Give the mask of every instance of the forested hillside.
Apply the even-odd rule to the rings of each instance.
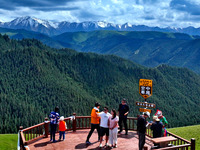
[[[90,53],[79,53],[73,50],[67,49],[53,49],[46,46],[36,40],[21,40],[23,41],[10,40],[7,35],[0,36],[0,116],[1,120],[0,133],[12,133],[17,132],[19,125],[26,127],[42,122],[49,113],[57,104],[60,108],[60,115],[69,116],[75,111],[78,115],[90,115],[91,109],[96,101],[100,102],[104,106],[111,108],[117,108],[120,102],[123,97],[127,98],[130,109],[130,116],[135,116],[139,113],[138,106],[135,106],[135,101],[143,101],[143,99],[139,94],[138,83],[140,78],[153,79],[153,94],[147,101],[156,104],[156,109],[161,109],[169,122],[169,127],[181,126],[195,124],[199,124],[200,120],[199,116],[200,112],[200,102],[198,97],[200,92],[200,76],[186,69],[166,66],[162,65],[152,69],[141,66],[121,58],[114,56],[99,55]]]
[[[91,32],[84,32],[66,33],[56,36],[54,39],[59,42],[64,46],[70,48],[75,49],[82,52],[93,52],[101,54],[112,54],[128,59],[145,66],[150,67],[155,67],[161,64],[167,64],[171,66],[185,67],[190,69],[198,73],[200,73],[199,63],[200,64],[199,58],[200,54],[200,41],[199,36],[191,36],[186,34],[178,33],[149,32],[128,32],[106,31],[95,31]]]
[[[17,39],[32,38],[40,40],[43,43],[49,46],[56,48],[65,48],[63,47],[74,49],[81,52],[92,52],[100,54],[110,54],[119,56],[145,66],[150,67],[155,67],[162,64],[166,64],[172,66],[185,67],[190,69],[200,74],[200,67],[199,69],[200,61],[200,36],[193,36],[181,33],[169,33],[149,31],[150,32],[128,31],[130,32],[108,31],[79,32],[67,32],[57,36],[49,37],[40,33],[23,30],[16,30],[10,29],[0,28],[0,33],[9,35],[13,39]]]

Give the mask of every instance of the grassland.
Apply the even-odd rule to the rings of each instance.
[[[16,150],[17,149],[17,145],[18,135],[16,134],[0,134],[0,150]]]
[[[190,142],[191,138],[195,138],[196,142],[196,150],[200,150],[200,125],[193,125],[195,126],[191,126],[181,127],[168,129],[168,131],[169,131],[184,138],[185,139],[189,140]]]

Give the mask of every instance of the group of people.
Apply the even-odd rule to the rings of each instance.
[[[124,122],[125,131],[125,135],[128,135],[127,118],[129,111],[129,107],[126,103],[126,101],[124,98],[119,106],[118,111],[118,115],[117,112],[115,109],[111,109],[111,112],[109,113],[108,107],[104,107],[103,111],[101,112],[99,112],[100,104],[97,102],[96,102],[94,107],[91,112],[91,129],[88,135],[86,140],[86,144],[91,144],[89,140],[91,136],[95,129],[97,130],[98,136],[98,141],[100,142],[99,146],[100,148],[104,146],[102,145],[103,137],[105,135],[106,135],[105,142],[105,146],[109,146],[113,148],[116,148],[117,146],[117,134],[122,132],[122,125]],[[118,132],[118,126],[119,124],[120,129]],[[108,142],[109,139],[109,143]]]
[[[117,135],[122,133],[123,127],[123,123],[124,125],[125,131],[125,135],[128,135],[127,118],[129,111],[129,107],[127,104],[125,99],[122,99],[121,104],[119,104],[118,113],[115,109],[111,109],[111,112],[109,113],[108,107],[104,107],[102,112],[99,111],[100,105],[100,103],[96,102],[94,107],[91,112],[91,128],[89,132],[86,140],[86,144],[91,144],[90,140],[89,142],[91,136],[95,129],[97,130],[98,136],[98,141],[100,142],[99,147],[103,147],[102,143],[103,141],[103,136],[106,135],[105,140],[105,147],[109,146],[112,148],[116,148],[117,146]],[[168,123],[166,119],[162,114],[163,113],[159,110],[158,109],[156,113],[153,117],[153,122],[148,122],[146,118],[150,118],[150,113],[148,112],[144,112],[143,115],[138,116],[137,123],[137,128],[139,139],[139,150],[142,150],[144,146],[145,142],[145,137],[146,129],[149,125],[150,127],[153,132],[153,138],[162,137],[162,136],[166,136],[166,127]],[[55,110],[51,112],[49,116],[50,120],[50,141],[55,142],[56,142],[55,138],[55,134],[57,130],[57,124],[59,127],[59,139],[60,141],[62,137],[64,141],[65,139],[65,131],[67,128],[66,123],[64,120],[64,116],[59,117],[59,113],[58,112],[59,108],[55,106]],[[118,132],[118,128],[119,126],[119,130]]]
[[[65,138],[65,131],[67,128],[66,122],[64,120],[64,116],[59,117],[59,112],[58,114],[59,108],[60,107],[55,107],[55,110],[51,112],[49,116],[50,120],[50,141],[55,142],[56,142],[55,138],[55,134],[57,130],[57,124],[59,127],[59,141],[60,141],[62,137],[64,142]]]
[[[88,135],[86,140],[86,144],[91,144],[89,140],[91,136],[95,129],[97,130],[98,134],[98,141],[100,141],[100,143],[99,147],[102,147],[103,136],[106,135],[106,146],[109,146],[108,141],[108,139],[112,147],[117,147],[117,134],[122,132],[122,124],[124,124],[125,130],[125,134],[128,135],[127,118],[129,111],[129,107],[126,103],[126,99],[123,99],[121,104],[119,105],[118,112],[114,109],[113,108],[109,114],[109,112],[108,107],[104,107],[103,111],[99,113],[100,103],[96,102],[94,107],[91,112],[91,129]],[[60,141],[62,137],[64,141],[65,139],[65,132],[67,128],[66,123],[64,120],[64,116],[60,117],[58,112],[60,108],[56,107],[55,106],[55,110],[51,112],[49,116],[50,120],[50,141],[55,142],[56,142],[55,138],[55,134],[57,130],[57,126],[59,126],[59,139]],[[120,129],[118,132],[118,125],[119,124]]]
[[[144,112],[143,115],[140,115],[137,120],[137,128],[139,139],[139,150],[142,150],[144,146],[145,142],[145,139],[146,127],[151,126],[150,128],[153,133],[153,138],[156,138],[166,136],[166,127],[168,124],[168,123],[165,117],[163,116],[161,111],[159,110],[158,109],[156,113],[153,117],[153,122],[149,122],[145,119],[150,118],[150,113],[148,112]],[[159,147],[159,144],[153,144],[158,147]]]

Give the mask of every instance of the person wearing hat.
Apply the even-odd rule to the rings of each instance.
[[[91,114],[91,129],[88,135],[86,140],[86,144],[91,144],[89,140],[91,136],[95,129],[97,130],[98,134],[98,142],[100,139],[100,117],[96,114],[99,113],[100,103],[96,102],[95,105],[96,106],[92,109]]]
[[[165,117],[164,115],[163,117],[162,111],[158,110],[157,111],[155,115],[160,119],[160,123],[161,121],[163,125],[162,134],[162,136],[167,136],[167,132],[166,127],[168,124],[168,122],[166,118]]]
[[[59,141],[61,141],[61,137],[63,136],[63,142],[65,139],[65,131],[67,128],[66,122],[64,120],[64,116],[62,116],[60,117],[59,126]]]
[[[160,120],[157,116],[153,116],[153,120],[156,122],[153,122],[151,126],[151,130],[153,131],[153,138],[161,137],[162,135],[162,131],[163,125],[160,121]]]
[[[145,138],[146,128],[148,124],[149,123],[145,120],[148,118],[150,118],[150,113],[148,112],[144,112],[143,115],[140,115],[137,120],[137,129],[139,137],[139,150],[142,150],[144,146],[145,142]]]

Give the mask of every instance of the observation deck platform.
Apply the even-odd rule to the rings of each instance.
[[[18,139],[20,144],[20,150],[74,150],[78,149],[83,150],[106,150],[112,148],[107,147],[99,148],[98,135],[95,130],[90,139],[91,144],[87,146],[85,142],[90,129],[90,122],[91,116],[77,116],[74,112],[73,117],[69,117],[64,119],[66,123],[68,128],[65,135],[65,141],[50,142],[49,131],[49,123],[48,118],[45,118],[45,121],[41,123],[24,129],[20,125],[19,135]],[[122,131],[122,134],[118,134],[118,147],[113,149],[120,150],[138,150],[138,144],[139,140],[136,131],[136,125],[137,117],[128,117],[127,120],[129,133],[126,136]],[[191,139],[191,142],[167,131],[167,136],[173,137],[177,139],[176,141],[172,141],[168,144],[172,145],[170,146],[159,148],[159,150],[175,150],[179,149],[184,150],[195,150],[195,139]],[[152,135],[149,125],[146,131],[146,138],[145,145],[144,149],[150,150],[153,145],[152,140]],[[60,139],[59,138],[59,133],[56,134],[56,140]],[[103,141],[102,145],[105,145],[105,141]]]
[[[97,141],[98,137],[97,133],[98,132],[94,131],[90,139],[90,142],[93,144],[87,145],[85,143],[86,139],[88,134],[90,130],[89,129],[85,129],[83,130],[77,130],[76,132],[70,131],[66,131],[65,137],[65,141],[58,141],[54,143],[52,142],[50,142],[50,138],[42,138],[27,146],[31,149],[29,150],[73,150],[77,149],[84,150],[100,150],[98,149],[104,150],[108,150],[112,148],[107,147],[99,148],[99,142]],[[138,136],[136,132],[137,131],[129,131],[128,135],[125,135],[122,131],[122,134],[118,134],[118,147],[112,149],[119,150],[138,150]],[[146,142],[145,146],[147,146],[149,150],[153,144],[150,139],[150,138],[146,136]],[[59,133],[57,133],[56,136],[56,140],[60,139],[59,138]],[[105,145],[105,139],[102,144],[103,145]]]

